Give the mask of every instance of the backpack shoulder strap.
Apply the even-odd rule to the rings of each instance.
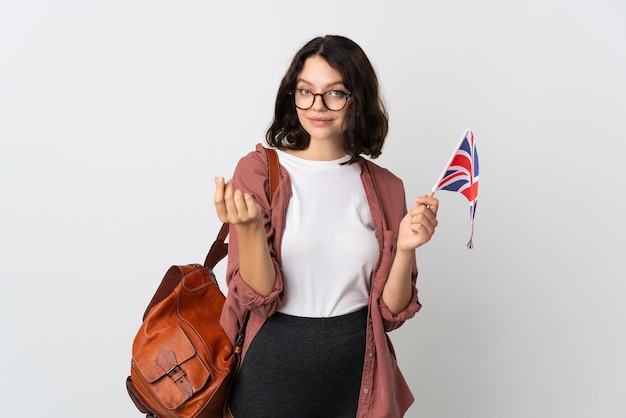
[[[273,196],[275,192],[278,187],[280,172],[280,168],[277,153],[275,149],[267,148],[266,149],[268,159],[269,181],[268,199],[271,204]]]

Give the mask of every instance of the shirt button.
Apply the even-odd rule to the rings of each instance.
[[[365,388],[364,391],[365,394],[368,394],[369,393],[369,389]]]
[[[370,352],[367,354],[369,355],[367,356],[371,358],[374,357],[374,352]]]

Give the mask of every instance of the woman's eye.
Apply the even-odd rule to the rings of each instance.
[[[344,98],[346,95],[346,93],[342,91],[338,90],[332,90],[329,92],[332,97],[339,98]]]
[[[310,95],[312,93],[307,89],[297,89],[298,93],[304,96]]]

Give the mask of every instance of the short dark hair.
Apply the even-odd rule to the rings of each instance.
[[[313,56],[319,56],[326,60],[329,65],[341,74],[345,86],[351,93],[345,119],[346,127],[344,149],[351,157],[348,163],[359,161],[361,153],[375,159],[381,154],[383,145],[388,132],[388,115],[383,101],[380,95],[378,79],[371,63],[360,46],[346,37],[334,35],[329,35],[322,37],[316,37],[303,46],[294,57],[280,84],[277,94],[273,121],[266,134],[266,139],[269,145],[282,149],[302,150],[308,148],[311,136],[301,127],[293,100],[289,92],[296,88],[296,82],[306,60]]]

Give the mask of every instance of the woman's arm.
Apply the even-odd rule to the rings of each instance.
[[[261,209],[255,202],[251,195],[234,188],[232,180],[226,183],[223,177],[215,177],[216,189],[214,199],[217,215],[222,222],[233,224],[236,228],[239,246],[239,271],[242,279],[255,291],[263,296],[269,295],[274,288],[276,273],[270,255],[264,226],[261,214]]]
[[[422,245],[430,240],[438,223],[436,217],[438,206],[438,199],[427,196],[423,196],[415,199],[415,206],[405,215],[400,224],[398,236],[397,251],[386,283],[382,295],[383,301],[392,313],[397,314],[407,307],[412,297],[411,267],[415,249]]]

